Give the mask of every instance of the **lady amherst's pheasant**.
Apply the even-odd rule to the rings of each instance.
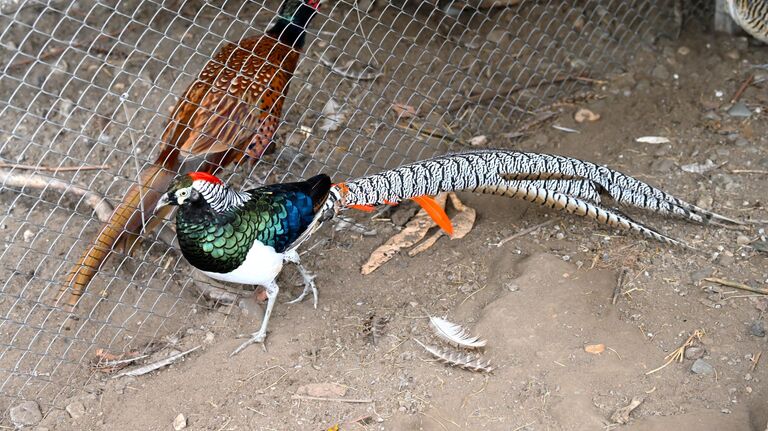
[[[189,262],[205,274],[217,280],[265,286],[268,302],[261,328],[234,351],[233,356],[253,342],[263,342],[278,290],[275,280],[286,261],[296,263],[304,279],[304,292],[292,302],[300,301],[311,291],[317,306],[317,291],[311,274],[301,266],[296,250],[322,223],[343,208],[367,209],[380,204],[396,204],[406,199],[414,199],[450,234],[452,225],[443,210],[429,197],[445,191],[465,190],[519,198],[593,219],[602,224],[637,231],[646,236],[666,243],[685,246],[681,242],[634,221],[619,211],[600,207],[601,197],[607,196],[617,203],[647,209],[663,215],[674,215],[699,223],[741,224],[739,222],[713,213],[681,200],[632,177],[596,164],[562,156],[501,150],[481,150],[436,157],[332,186],[327,175],[319,175],[302,182],[271,185],[243,192],[236,191],[212,175],[200,171],[177,178],[157,206],[178,205],[176,229],[182,253]]]

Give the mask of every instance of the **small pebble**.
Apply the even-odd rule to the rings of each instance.
[[[748,381],[752,380],[752,375],[750,373],[746,373],[744,377],[745,382],[746,381]]]
[[[77,419],[85,415],[86,411],[85,407],[82,402],[78,401],[71,403],[65,408],[67,412],[73,419]]]
[[[691,371],[696,374],[705,375],[714,374],[714,368],[708,363],[702,359],[698,359],[692,364]]]
[[[511,292],[515,292],[519,291],[519,285],[518,285],[515,283],[508,283],[507,285],[506,283],[507,290]]]
[[[472,138],[471,138],[469,142],[471,146],[483,146],[487,145],[488,141],[488,138],[484,135],[480,135]]]
[[[32,240],[35,236],[36,235],[34,231],[28,229],[23,232],[23,238],[25,242],[31,242]]]
[[[685,56],[689,54],[691,50],[687,47],[686,46],[682,46],[678,48],[677,53],[680,55]]]
[[[691,360],[695,360],[700,358],[703,357],[704,353],[704,349],[700,347],[689,347],[685,349],[684,355],[685,359]]]
[[[765,337],[766,335],[766,331],[764,326],[764,322],[762,320],[758,320],[754,322],[753,322],[750,328],[750,332],[752,336],[759,337]]]
[[[743,118],[752,116],[752,111],[742,102],[737,102],[727,111],[728,115],[732,117],[739,117]]]
[[[179,413],[175,418],[173,422],[173,428],[175,431],[179,431],[186,428],[187,426],[187,420],[185,416],[181,413]]]
[[[670,73],[668,69],[662,64],[658,64],[658,65],[654,67],[651,73],[651,75],[655,78],[659,80],[668,80],[670,77]]]
[[[38,404],[34,401],[26,401],[15,406],[10,409],[10,415],[11,421],[16,427],[20,428],[27,426],[34,425],[41,421],[43,417]]]
[[[212,332],[207,332],[204,338],[204,343],[210,344],[214,342],[215,336]]]

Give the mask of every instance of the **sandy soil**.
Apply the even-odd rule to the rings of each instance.
[[[376,229],[376,235],[366,236],[327,227],[317,234],[304,260],[316,273],[321,295],[317,311],[307,302],[292,306],[277,304],[265,349],[257,345],[230,359],[229,354],[239,343],[234,336],[258,327],[262,309],[247,295],[242,307],[219,306],[198,298],[194,280],[179,279],[190,272],[175,252],[147,248],[145,256],[172,263],[164,284],[101,299],[80,333],[112,337],[107,348],[152,350],[153,360],[197,346],[203,347],[178,363],[145,376],[116,378],[81,365],[68,376],[77,387],[59,391],[39,427],[51,430],[98,429],[125,430],[171,429],[175,417],[183,413],[191,430],[322,430],[341,423],[341,429],[424,430],[480,429],[497,430],[588,430],[621,428],[631,430],[765,430],[768,419],[767,359],[755,365],[751,358],[768,349],[765,335],[757,336],[753,326],[765,318],[766,297],[702,280],[715,277],[768,288],[768,255],[765,250],[765,224],[749,224],[743,231],[695,225],[632,211],[632,216],[695,246],[698,252],[676,249],[521,202],[495,197],[461,194],[466,203],[477,209],[478,219],[472,232],[461,240],[440,239],[430,250],[413,258],[401,254],[368,277],[358,271],[371,251],[399,229],[390,221],[411,210],[407,204],[396,209],[389,219],[370,220],[365,214],[353,214],[358,222]],[[768,62],[768,48],[748,46],[744,39],[693,34],[636,52],[625,72],[596,77],[608,82],[593,87],[591,97],[559,104],[557,116],[516,139],[505,138],[506,127],[484,130],[491,146],[570,155],[602,163],[649,182],[685,199],[738,219],[767,221],[768,155],[768,72],[748,66]],[[473,373],[434,362],[412,339],[438,344],[428,329],[427,315],[448,316],[489,341],[482,354],[497,368],[491,374]],[[314,383],[335,383],[344,388],[344,398],[371,402],[351,403],[296,398],[301,388]],[[757,78],[740,99],[756,113],[747,119],[728,116],[723,107],[751,72]],[[705,333],[688,358],[651,373],[697,329]],[[299,293],[299,275],[290,267],[280,278],[282,301]],[[613,423],[612,414],[635,398],[643,398],[625,426]],[[596,123],[576,124],[572,114],[582,106],[602,115]],[[375,341],[365,330],[372,317],[389,319]],[[702,174],[683,171],[682,166],[711,160],[717,167]],[[554,218],[558,220],[498,247],[499,240]],[[669,137],[670,144],[640,144],[633,139],[648,135]],[[711,375],[691,372],[696,355],[713,368]],[[98,320],[111,310],[125,326],[113,327]],[[139,258],[123,270],[135,275],[148,271]],[[85,413],[74,419],[62,406],[81,406]],[[586,353],[585,345],[605,344],[601,354]],[[84,363],[93,357],[89,351],[66,360]],[[613,304],[619,272],[628,271]],[[551,125],[578,129],[580,133],[564,133]],[[94,187],[107,181],[96,176]]]

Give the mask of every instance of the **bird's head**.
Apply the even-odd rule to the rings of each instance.
[[[180,206],[206,202],[215,208],[215,202],[219,201],[228,191],[228,187],[218,178],[206,172],[193,172],[188,174],[178,177],[169,187],[166,193],[162,195],[156,207],[155,211],[168,205]]]
[[[298,25],[303,26],[311,19],[319,7],[320,3],[320,0],[286,0],[283,4],[278,14],[284,19]]]

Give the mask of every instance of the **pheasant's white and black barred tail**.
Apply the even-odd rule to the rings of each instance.
[[[642,208],[666,215],[671,214],[701,223],[716,222],[726,224],[740,224],[740,222],[708,211],[679,199],[632,177],[596,164],[562,156],[501,150],[480,150],[436,157],[354,180],[335,186],[326,204],[326,211],[332,211],[336,201],[343,206],[389,204],[424,195],[434,195],[446,191],[473,191],[508,196],[526,200],[594,219],[602,224],[633,230],[660,241],[676,244],[680,242],[634,221],[617,211],[601,207],[601,193],[607,194],[617,203]]]

